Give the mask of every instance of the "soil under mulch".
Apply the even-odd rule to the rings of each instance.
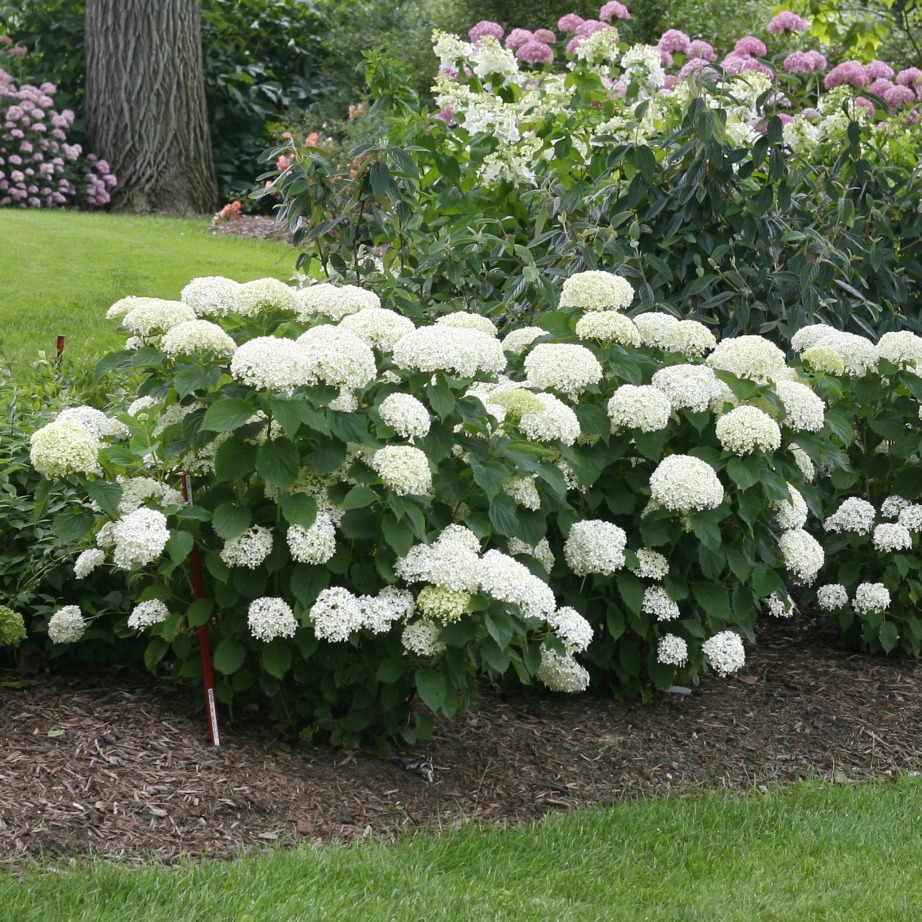
[[[292,748],[259,727],[222,725],[221,749],[210,746],[204,717],[193,709],[193,691],[127,672],[76,679],[48,676],[0,685],[0,861],[17,862],[28,857],[103,856],[119,860],[174,859],[182,855],[224,857],[271,842],[329,841],[393,835],[423,827],[452,827],[473,819],[489,822],[522,821],[585,804],[602,804],[653,793],[692,792],[716,787],[744,789],[814,777],[840,782],[897,775],[922,768],[922,664],[910,659],[884,660],[843,650],[811,620],[766,624],[743,672],[723,681],[710,675],[688,693],[659,694],[650,703],[618,702],[594,696],[522,696],[485,688],[478,706],[439,729],[425,745],[387,757],[308,746]]]

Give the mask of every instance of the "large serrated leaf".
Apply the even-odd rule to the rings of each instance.
[[[290,668],[292,661],[292,655],[290,647],[281,640],[276,640],[267,645],[262,652],[262,664],[265,671],[269,674],[279,679],[283,678]]]
[[[233,481],[242,480],[252,475],[256,469],[256,460],[258,445],[245,445],[232,438],[225,441],[218,447],[215,457],[215,476],[217,481]]]
[[[279,500],[279,504],[286,521],[290,524],[299,526],[306,529],[311,527],[316,522],[317,506],[316,498],[301,492],[290,494],[282,494]]]
[[[250,527],[252,517],[250,508],[231,502],[224,502],[214,510],[212,517],[212,526],[217,536],[225,541],[229,541],[239,537]]]
[[[225,637],[218,644],[213,657],[213,664],[215,669],[225,675],[230,675],[240,669],[246,658],[246,647],[229,637]]]
[[[237,398],[224,398],[216,401],[206,410],[202,424],[202,428],[217,432],[226,432],[235,430],[246,423],[254,414],[255,410],[247,401]]]
[[[122,497],[122,489],[119,485],[101,480],[91,480],[86,482],[86,491],[90,498],[97,503],[102,511],[112,518],[116,518],[120,515],[118,507]]]
[[[438,713],[444,702],[449,689],[442,675],[432,668],[420,670],[416,673],[415,680],[416,687],[422,701],[433,711]]]
[[[256,470],[267,482],[283,490],[287,490],[295,483],[300,467],[300,457],[297,447],[287,438],[268,440],[259,447],[256,459]]]

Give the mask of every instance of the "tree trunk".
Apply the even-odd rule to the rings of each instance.
[[[115,210],[135,212],[163,212],[182,215],[209,213],[215,209],[218,197],[207,118],[198,0],[86,0],[86,115],[89,149],[109,162],[119,184],[112,197]]]

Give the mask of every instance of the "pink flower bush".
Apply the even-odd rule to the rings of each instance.
[[[766,45],[759,39],[750,35],[737,40],[732,53],[761,57],[765,56],[767,53]]]
[[[691,41],[688,35],[681,31],[676,29],[670,29],[663,33],[656,45],[657,49],[663,52],[688,54],[690,50]]]
[[[704,40],[696,39],[690,42],[688,54],[691,58],[712,62],[716,61],[717,55],[712,45]]]
[[[525,44],[534,40],[534,33],[528,30],[519,28],[516,28],[511,31],[506,39],[505,47],[514,52]]]
[[[790,54],[784,59],[783,66],[786,72],[792,74],[809,74],[825,70],[827,63],[826,58],[818,52],[812,51],[802,52],[798,51]]]
[[[575,13],[570,13],[565,15],[558,20],[557,26],[559,30],[565,33],[575,33],[580,25],[582,25],[584,21],[582,17]]]
[[[612,0],[602,6],[599,12],[599,19],[608,22],[614,19],[628,20],[632,18],[628,8],[623,4],[616,0]]]
[[[896,84],[884,91],[882,95],[888,106],[894,109],[899,109],[908,105],[912,105],[917,101],[916,94],[909,87]]]
[[[554,32],[547,29],[539,29],[534,32],[534,40],[547,44],[552,45],[557,42],[557,37]]]
[[[483,20],[471,28],[468,33],[471,40],[475,41],[484,36],[490,36],[498,40],[502,40],[504,33],[502,26],[494,22]]]
[[[548,44],[532,40],[519,47],[516,53],[516,57],[524,62],[534,64],[549,64],[553,62],[554,56],[553,50]]]
[[[866,86],[870,81],[865,67],[856,60],[849,60],[838,65],[831,69],[824,79],[824,88],[829,90],[842,85],[848,85],[858,88]]]
[[[890,65],[883,61],[879,60],[874,60],[864,67],[870,80],[885,79],[889,79],[893,78],[895,71]]]
[[[809,30],[811,24],[801,17],[790,11],[781,11],[767,24],[766,28],[769,33],[775,35],[787,32],[801,32]]]

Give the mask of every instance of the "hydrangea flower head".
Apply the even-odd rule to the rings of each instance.
[[[618,388],[608,403],[607,408],[613,431],[621,427],[638,430],[642,432],[650,432],[662,430],[669,424],[673,408],[672,404],[668,396],[655,386],[647,385],[636,386],[625,384]]]
[[[328,512],[319,510],[313,523],[308,529],[296,524],[289,526],[286,537],[292,559],[296,562],[323,565],[332,558],[336,550],[335,529],[333,520]]]
[[[364,387],[378,375],[374,352],[363,340],[346,328],[324,324],[312,328],[301,335],[296,342],[307,354],[312,381],[320,381],[331,386],[353,390]]]
[[[48,626],[48,637],[55,644],[76,642],[82,638],[86,630],[87,624],[78,605],[68,605],[61,608],[51,616]]]
[[[650,477],[651,498],[656,502],[671,511],[686,512],[717,508],[724,500],[724,489],[714,469],[706,462],[693,456],[676,454],[668,456],[661,461]]]
[[[552,691],[575,693],[585,690],[589,684],[589,672],[579,664],[571,654],[561,654],[543,645],[541,653],[541,662],[535,676]]]
[[[163,601],[155,599],[137,604],[128,619],[128,626],[135,630],[142,630],[156,624],[164,622],[170,615],[169,609]]]
[[[354,334],[370,346],[383,352],[390,352],[399,340],[415,329],[413,322],[394,311],[378,307],[366,307],[347,315],[340,321],[340,326]]]
[[[631,304],[635,294],[633,286],[625,279],[613,273],[592,270],[574,274],[564,282],[558,306],[565,308],[579,308],[585,310],[623,310]]]
[[[785,411],[784,425],[798,431],[816,432],[823,428],[825,420],[825,404],[809,387],[799,382],[781,379],[774,382],[774,390],[784,405]]]
[[[859,614],[882,613],[889,609],[891,601],[890,592],[883,583],[862,583],[857,586],[852,604],[855,612]]]
[[[745,652],[742,641],[739,635],[731,631],[723,631],[711,637],[702,644],[702,651],[718,675],[724,677],[739,670],[745,663]]]
[[[36,471],[50,479],[57,479],[72,473],[93,473],[99,470],[98,457],[99,443],[84,427],[72,422],[62,421],[55,421],[47,424],[33,433],[30,439],[30,460]]]
[[[294,291],[299,320],[307,320],[318,315],[334,321],[339,321],[348,316],[363,310],[380,308],[380,299],[375,293],[354,285],[344,285],[338,286],[328,283],[319,283]]]
[[[425,495],[431,492],[432,484],[432,476],[427,455],[420,449],[410,446],[386,446],[375,451],[370,460],[370,464],[386,486],[399,495]]]
[[[290,395],[298,388],[315,383],[314,367],[306,350],[295,341],[271,336],[253,338],[237,348],[231,361],[230,372],[234,378],[252,387],[273,390],[285,395]]]
[[[843,501],[837,510],[825,520],[823,526],[825,531],[834,533],[851,532],[862,535],[866,535],[870,533],[873,527],[876,514],[875,507],[869,502],[859,497],[849,497]]]
[[[777,423],[764,411],[752,406],[740,406],[730,411],[718,419],[715,428],[717,437],[724,449],[741,457],[759,451],[772,452],[781,446],[781,430]]]
[[[279,637],[293,637],[297,630],[298,623],[291,608],[283,599],[276,597],[262,597],[254,600],[249,604],[247,621],[250,632],[255,639],[268,643]]]
[[[778,543],[786,567],[798,585],[809,585],[814,581],[825,560],[825,556],[822,546],[808,533],[802,529],[792,529],[782,533]]]
[[[688,655],[687,642],[682,638],[672,634],[667,634],[660,638],[657,644],[657,661],[662,664],[682,667],[687,663]]]
[[[298,305],[294,291],[290,286],[275,278],[264,278],[241,284],[236,290],[234,312],[241,316],[254,317],[275,310],[297,313]]]
[[[422,402],[411,395],[402,393],[393,393],[384,399],[378,408],[382,421],[393,429],[404,438],[424,437],[429,431],[431,426],[431,418],[428,410]]]
[[[198,317],[225,316],[235,310],[240,283],[220,276],[194,278],[183,289],[180,296],[181,301],[190,306]]]
[[[640,334],[634,322],[624,314],[613,310],[590,311],[578,320],[575,329],[576,335],[582,340],[597,340],[603,342],[616,342],[623,345],[638,346],[641,342]]]
[[[505,370],[506,362],[502,344],[493,336],[478,330],[433,325],[416,329],[398,341],[393,350],[393,360],[398,366],[408,369],[430,372],[440,371],[451,372],[462,377],[472,378],[480,373],[497,374]]]
[[[775,35],[786,32],[790,33],[808,31],[810,28],[810,23],[796,14],[787,10],[780,12],[767,23],[766,28],[769,33]]]
[[[573,524],[564,546],[564,555],[568,566],[577,577],[592,574],[610,575],[623,567],[625,562],[626,533],[619,526],[600,520],[584,520]]]
[[[729,371],[738,377],[764,383],[779,377],[785,377],[788,370],[783,351],[763,337],[754,335],[746,335],[723,339],[706,360],[708,365],[715,369]]]
[[[842,584],[826,584],[818,589],[817,594],[817,603],[820,609],[824,611],[835,611],[845,607],[849,602],[847,590]]]
[[[168,357],[175,358],[183,356],[210,355],[222,360],[229,359],[237,349],[237,344],[219,325],[207,320],[191,320],[173,326],[163,336],[160,343],[160,348]]]
[[[588,348],[574,344],[543,343],[534,346],[525,359],[524,365],[528,384],[537,388],[555,390],[574,400],[586,388],[601,382],[603,373],[602,366]]]

